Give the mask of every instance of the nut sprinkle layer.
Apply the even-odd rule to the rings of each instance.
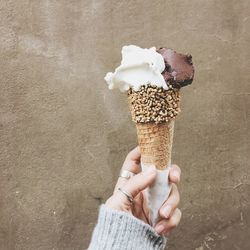
[[[144,123],[151,122],[158,123],[167,122],[175,118],[179,114],[180,110],[180,94],[178,89],[170,89],[166,90],[161,87],[154,86],[150,85],[142,85],[138,91],[134,91],[131,87],[128,91],[128,96],[129,104],[132,116],[132,120],[137,123]]]

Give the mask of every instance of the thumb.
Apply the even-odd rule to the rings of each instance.
[[[136,197],[140,192],[152,184],[153,184],[154,181],[156,177],[156,169],[153,167],[148,167],[148,169],[147,170],[136,175],[130,179],[129,180],[124,186],[123,189],[127,191],[128,193],[132,195],[132,197]]]

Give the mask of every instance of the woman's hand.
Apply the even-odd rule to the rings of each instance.
[[[140,164],[140,154],[139,147],[135,147],[127,156],[122,168],[123,170],[127,170],[131,172],[137,174],[129,179],[121,177],[120,176],[118,180],[112,196],[107,200],[105,205],[113,209],[130,213],[139,219],[149,224],[148,211],[147,205],[145,201],[145,197],[144,190],[151,185],[154,181],[156,177],[156,169],[149,167],[147,171],[141,173]],[[180,180],[181,169],[176,165],[172,165],[169,174],[169,180],[172,184],[171,192],[169,196],[162,206],[159,211],[159,218],[158,222],[155,227],[156,232],[159,234],[166,235],[170,230],[174,228],[179,224],[181,217],[181,211],[177,207],[179,203],[179,194],[177,186]],[[118,191],[119,187],[134,198],[133,203],[131,203],[127,197],[122,192]],[[167,179],[166,184],[167,186]]]

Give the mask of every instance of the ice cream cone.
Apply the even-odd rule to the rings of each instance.
[[[171,160],[171,154],[173,141],[174,125],[174,117],[181,111],[179,106],[180,100],[179,91],[175,90],[165,90],[161,88],[149,86],[144,86],[138,91],[129,90],[128,96],[132,118],[136,123],[138,142],[141,152],[141,161],[144,166],[153,165],[159,170],[164,170],[169,164]]]

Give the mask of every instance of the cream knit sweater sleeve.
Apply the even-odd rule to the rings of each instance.
[[[99,214],[98,221],[93,233],[90,245],[88,250],[163,250],[166,244],[166,238],[160,236],[156,233],[152,227],[131,215],[127,213],[110,209],[103,205],[102,204]]]

